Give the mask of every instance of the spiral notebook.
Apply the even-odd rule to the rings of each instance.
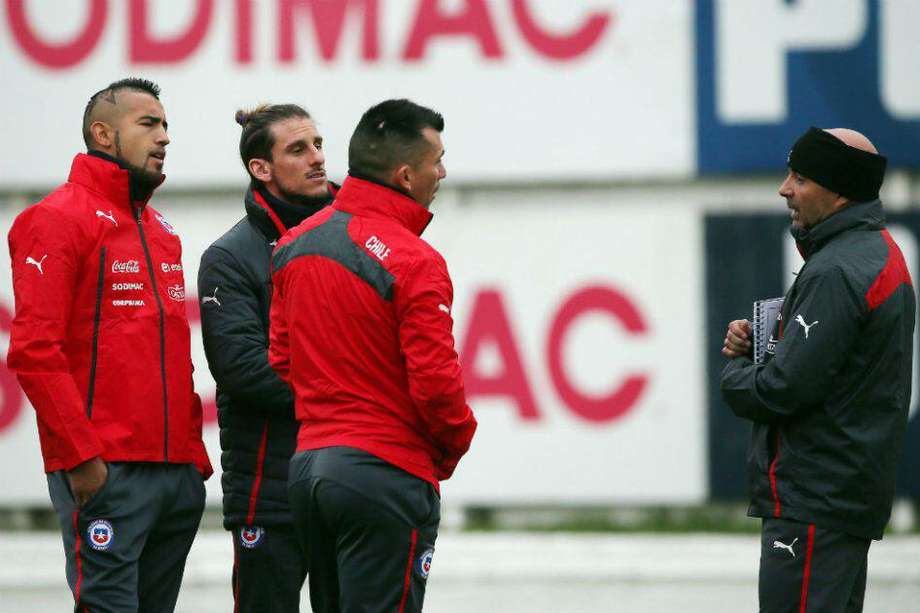
[[[762,364],[764,360],[764,355],[771,337],[776,322],[780,314],[784,301],[784,297],[773,298],[758,300],[753,303],[752,333],[753,337],[753,355],[755,364]]]

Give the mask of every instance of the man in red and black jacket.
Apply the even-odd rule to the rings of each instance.
[[[170,223],[146,203],[160,182],[168,140],[166,120],[157,85],[143,79],[123,79],[92,95],[84,113],[83,134],[89,153],[75,156],[68,182],[18,216],[9,234],[16,308],[7,360],[35,409],[51,499],[60,519],[67,561],[66,574],[78,611],[173,611],[187,555],[197,530],[205,500],[204,481],[212,472],[201,437],[202,419],[200,398],[194,393],[180,241]]]
[[[217,400],[220,425],[224,527],[232,532],[234,555],[232,582],[235,610],[257,613],[293,613],[300,610],[300,594],[308,567],[294,535],[287,493],[288,464],[296,446],[297,426],[290,387],[275,374],[268,362],[269,310],[272,290],[270,271],[271,252],[281,235],[330,203],[337,188],[326,180],[323,139],[307,111],[295,104],[263,105],[250,112],[238,111],[236,118],[241,127],[240,156],[252,181],[244,199],[246,216],[204,252],[198,278],[203,340],[210,370],[217,383]]]
[[[274,294],[271,310],[270,361],[282,379],[291,382],[300,428],[296,454],[290,463],[289,494],[296,528],[310,562],[310,595],[314,611],[420,611],[440,520],[439,481],[449,478],[470,444],[477,423],[465,401],[460,365],[454,346],[451,314],[453,290],[443,257],[420,237],[432,216],[428,209],[443,177],[442,116],[407,100],[388,100],[368,110],[361,119],[349,143],[349,174],[333,204],[282,237],[272,259]]]
[[[872,539],[881,539],[891,511],[898,460],[907,423],[911,381],[916,304],[911,278],[899,247],[886,228],[879,193],[887,161],[864,135],[851,130],[810,128],[794,145],[788,159],[789,172],[779,191],[791,211],[792,233],[805,262],[785,297],[780,317],[773,326],[762,365],[750,360],[750,323],[746,320],[731,321],[722,352],[731,359],[722,374],[721,393],[736,415],[754,422],[748,466],[751,495],[750,515],[763,518],[760,577],[760,612],[769,613],[792,611],[862,611],[867,574],[867,555]]]

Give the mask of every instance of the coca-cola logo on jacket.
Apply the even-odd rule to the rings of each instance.
[[[139,261],[135,260],[122,261],[117,260],[113,261],[111,269],[112,273],[140,273]]]

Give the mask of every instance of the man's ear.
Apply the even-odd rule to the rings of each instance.
[[[90,131],[96,144],[101,148],[107,150],[114,147],[114,138],[115,130],[108,123],[101,121],[94,121],[90,127]]]
[[[850,202],[850,200],[844,196],[838,195],[834,203],[834,211],[838,210]]]
[[[258,158],[254,158],[249,161],[248,166],[250,173],[258,180],[264,183],[270,182],[272,179],[272,167],[270,162],[266,160]]]
[[[404,164],[396,168],[393,172],[393,183],[402,189],[407,192],[411,191],[412,177],[413,179],[412,172],[410,165]]]

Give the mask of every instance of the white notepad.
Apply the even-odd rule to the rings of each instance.
[[[753,303],[752,333],[753,337],[753,355],[755,364],[762,364],[765,352],[776,322],[780,314],[784,301],[784,297],[773,298],[758,300]]]

